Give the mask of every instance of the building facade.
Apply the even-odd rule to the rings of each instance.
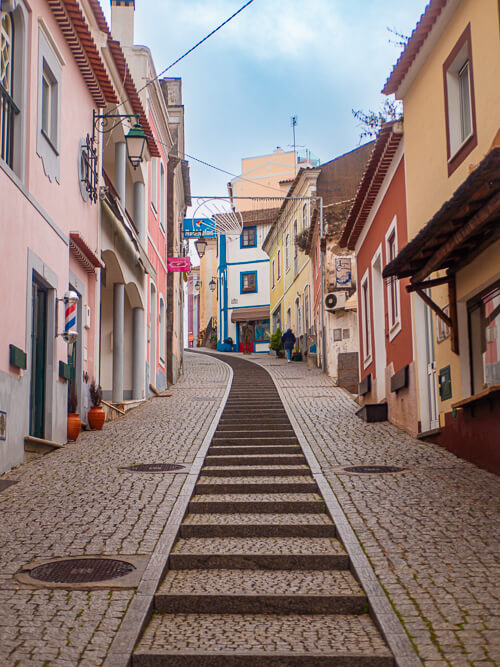
[[[499,6],[497,0],[455,0],[441,1],[433,0],[429,4],[386,83],[383,93],[396,95],[404,104],[405,170],[409,243],[383,271],[384,278],[409,278],[412,298],[413,333],[418,379],[419,428],[422,438],[426,436],[456,453],[496,472],[500,472],[500,422],[498,418],[500,377],[498,360],[500,283],[499,199],[500,87],[491,83],[500,80]]]

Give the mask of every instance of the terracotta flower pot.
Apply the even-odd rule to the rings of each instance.
[[[101,406],[93,406],[88,413],[88,418],[89,424],[93,430],[101,430],[103,426],[105,419],[105,412]]]
[[[79,415],[75,413],[69,413],[67,421],[67,434],[68,440],[73,440],[73,441],[77,440],[79,434],[81,429],[81,421]]]

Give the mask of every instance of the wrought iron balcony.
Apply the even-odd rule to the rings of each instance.
[[[17,106],[12,98],[5,88],[0,83],[0,156],[12,169],[13,163],[14,127],[14,116],[21,111]]]

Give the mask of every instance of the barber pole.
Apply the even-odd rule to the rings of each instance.
[[[73,342],[77,334],[76,328],[77,318],[77,312],[78,294],[72,291],[69,291],[64,294],[65,315],[64,338],[69,342]]]

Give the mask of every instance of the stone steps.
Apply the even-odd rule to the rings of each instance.
[[[155,610],[135,650],[131,664],[146,667],[165,665],[275,667],[292,666],[387,667],[395,661],[367,612],[367,597],[350,571],[350,559],[336,535],[336,531],[277,392],[267,372],[239,358],[226,357],[234,372],[233,384],[219,424],[215,432],[168,560],[166,574],[154,598]]]

